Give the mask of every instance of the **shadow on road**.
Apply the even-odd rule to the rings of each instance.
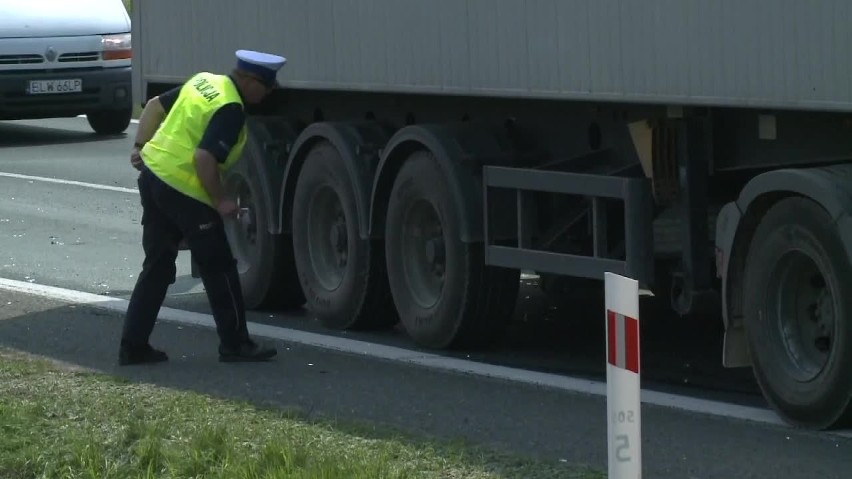
[[[461,352],[458,356],[506,365],[600,380],[605,380],[605,345],[604,298],[602,288],[576,290],[566,297],[555,300],[543,293],[536,280],[524,280],[521,287],[514,317],[507,333],[493,357],[489,358],[490,352]],[[733,394],[725,400],[762,405],[763,401],[749,369],[724,369],[721,360],[723,326],[720,321],[715,321],[677,318],[660,306],[660,300],[644,298],[640,302],[642,384],[652,388],[699,396],[711,393]]]
[[[514,316],[504,337],[494,346],[477,350],[433,351],[417,347],[407,336],[401,324],[388,331],[337,331],[323,328],[309,311],[251,311],[248,321],[407,349],[414,353],[421,352],[534,371],[568,375],[602,381],[605,377],[605,334],[603,318],[604,299],[601,291],[581,290],[554,302],[543,293],[535,279],[522,281]],[[662,313],[653,300],[645,299],[640,304],[643,385],[659,390],[702,397],[712,396],[722,400],[763,407],[764,401],[749,369],[724,369],[721,364],[722,338],[723,331],[721,322],[678,318]],[[209,314],[206,297],[203,291],[185,294],[186,286],[192,283],[185,278],[182,285],[172,285],[166,306]]]
[[[103,142],[127,137],[125,133],[111,136],[98,135],[90,131],[82,131],[49,127],[36,126],[32,123],[25,124],[4,122],[0,120],[0,148],[7,147],[30,147],[69,144]]]

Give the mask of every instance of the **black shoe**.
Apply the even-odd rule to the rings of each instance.
[[[230,347],[222,345],[219,346],[219,360],[222,362],[254,362],[265,361],[277,355],[277,350],[273,347],[260,345],[251,340],[246,340],[237,347]]]
[[[165,352],[157,350],[147,344],[143,346],[131,346],[122,344],[119,353],[119,364],[123,366],[128,365],[157,363],[167,361],[168,357]]]

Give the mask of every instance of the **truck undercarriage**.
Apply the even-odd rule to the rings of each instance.
[[[852,149],[840,115],[700,109],[631,109],[628,105],[562,106],[491,102],[492,111],[477,111],[475,98],[396,98],[402,107],[379,109],[385,98],[349,97],[348,102],[330,93],[316,96],[328,102],[307,103],[313,94],[288,90],[250,120],[253,145],[229,184],[242,184],[243,216],[230,230],[243,269],[245,290],[251,306],[306,307],[330,328],[387,328],[400,321],[411,338],[421,346],[438,348],[486,346],[502,333],[515,302],[520,270],[540,273],[551,294],[593,286],[607,270],[631,276],[688,321],[725,320],[724,363],[730,366],[753,366],[768,398],[790,421],[822,428],[848,420],[850,390],[840,377],[848,350],[844,327],[831,319],[831,303],[843,307],[839,289],[843,271],[830,270],[832,263],[850,268],[844,230],[834,223],[852,204],[830,199],[831,191],[811,190],[807,178],[841,188],[849,167],[844,163]],[[828,255],[828,245],[814,245],[813,256],[799,255],[777,273],[765,272],[765,259],[753,267],[745,265],[771,237],[795,229],[812,236],[821,230],[839,246],[840,260]],[[775,219],[775,233],[757,229],[765,215],[788,207],[807,213],[811,225]],[[834,377],[806,388],[789,383],[819,370]],[[740,224],[732,244],[725,243],[733,219]],[[797,146],[795,153],[776,147],[780,140]],[[444,112],[440,118],[459,118],[451,123],[437,122],[433,109]],[[752,350],[772,337],[776,347]],[[792,132],[798,138],[785,138],[777,132]],[[777,255],[795,254],[791,245]],[[753,136],[742,135],[750,123]],[[753,298],[772,297],[757,305]]]

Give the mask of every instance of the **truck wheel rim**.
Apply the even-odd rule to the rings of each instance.
[[[308,242],[310,259],[315,276],[322,287],[329,291],[334,291],[340,286],[344,279],[348,262],[349,246],[345,213],[336,192],[327,186],[323,186],[315,192],[309,206],[308,219]]]
[[[257,246],[258,236],[256,216],[256,211],[248,185],[240,178],[235,185],[235,200],[237,207],[237,215],[235,219],[230,220],[232,232],[232,244],[237,262],[238,271],[243,274],[254,264],[254,254]]]
[[[796,380],[802,382],[810,381],[820,374],[828,362],[831,353],[835,331],[835,322],[836,312],[834,295],[815,261],[802,251],[791,251],[781,258],[770,278],[767,313],[770,327],[776,337],[771,338],[773,344],[779,345],[783,349],[785,354],[779,355],[790,375]]]
[[[428,201],[417,201],[408,208],[404,217],[402,235],[402,262],[405,280],[413,299],[423,308],[432,308],[439,300],[442,293],[446,268],[446,251],[441,222],[433,206]]]

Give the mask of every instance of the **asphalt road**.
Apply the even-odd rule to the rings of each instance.
[[[34,122],[0,123],[0,265],[0,276],[104,294],[129,295],[141,266],[140,224],[141,210],[138,193],[95,189],[73,185],[47,182],[1,175],[12,174],[75,181],[136,190],[136,172],[129,166],[128,153],[133,140],[125,137],[103,140],[93,135],[84,119],[48,120],[42,128],[30,127]],[[185,292],[199,284],[189,276],[189,257],[183,254],[178,260],[179,279],[171,293]]]
[[[606,465],[604,403],[601,398],[427,370],[413,371],[410,366],[284,343],[284,356],[274,364],[241,368],[241,377],[215,362],[212,331],[160,324],[154,338],[171,352],[174,360],[163,368],[117,370],[113,366],[120,316],[0,291],[0,345],[15,347],[139,379],[288,406],[295,405],[321,413],[379,421],[443,436],[460,436],[550,458]],[[127,163],[131,137],[97,139],[82,119],[51,120],[36,128],[32,122],[0,123],[0,277],[120,297],[129,295],[142,262],[139,219],[142,214],[135,188],[136,173]],[[787,428],[722,419],[649,406],[643,407],[643,446],[647,477],[837,477],[851,466],[850,440],[827,435],[795,432]],[[542,299],[533,283],[523,287],[512,331],[500,347],[485,353],[460,353],[462,357],[485,362],[600,378],[603,369],[602,330],[594,300],[569,312]],[[700,326],[647,315],[643,314],[643,383],[644,387],[764,407],[747,370],[726,371],[719,367],[719,332],[716,325]],[[208,312],[200,282],[190,277],[188,252],[178,258],[178,281],[172,287],[165,305],[196,312]],[[306,313],[283,315],[272,312],[251,312],[249,321],[331,334],[318,328]],[[410,348],[403,335],[391,332],[377,335],[335,334]],[[43,177],[102,185],[110,189],[43,181]]]

